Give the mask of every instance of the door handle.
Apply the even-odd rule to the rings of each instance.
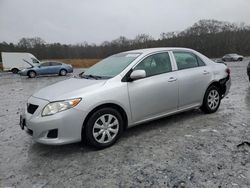
[[[210,73],[206,70],[204,70],[203,73],[205,75]]]
[[[177,78],[171,77],[168,79],[168,82],[173,82],[177,80]]]

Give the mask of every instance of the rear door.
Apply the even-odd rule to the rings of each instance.
[[[173,51],[173,55],[174,55],[178,70],[176,72],[178,76],[179,90],[179,101],[178,108],[181,109],[199,105],[202,103],[205,92],[210,82],[212,75],[209,66],[205,66],[207,65],[196,55],[190,52],[184,51]]]
[[[61,70],[62,64],[57,62],[51,62],[51,69],[50,67],[51,71],[50,69],[51,73],[52,74],[59,74],[60,70]]]
[[[146,74],[146,78],[141,79],[130,82],[128,82],[128,89],[132,116],[134,123],[139,122],[143,120],[153,118],[167,113],[171,111],[175,111],[177,109],[178,99],[178,81],[176,78],[176,73],[172,71],[172,65],[168,51],[161,53],[154,54],[144,58],[137,66],[135,66],[134,70],[145,70]]]

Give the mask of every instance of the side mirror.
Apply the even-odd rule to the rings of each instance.
[[[145,70],[134,70],[130,75],[130,79],[132,80],[136,80],[141,79],[146,77],[146,73]]]

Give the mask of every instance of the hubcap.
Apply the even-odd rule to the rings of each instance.
[[[219,94],[217,90],[212,90],[209,92],[208,99],[208,104],[209,108],[213,110],[217,108],[219,104]]]
[[[100,143],[108,143],[112,141],[117,135],[119,130],[119,122],[117,118],[113,115],[109,114],[104,114],[97,119],[93,127],[93,135],[96,141]]]
[[[66,71],[64,70],[62,70],[61,73],[61,75],[66,75]]]
[[[30,78],[31,76],[32,78],[35,77],[35,73],[33,72],[31,72],[30,74]]]

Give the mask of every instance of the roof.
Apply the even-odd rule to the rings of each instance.
[[[177,50],[193,51],[194,51],[194,50],[187,48],[170,47],[169,47],[163,47],[159,48],[149,48],[141,49],[126,51],[129,52],[136,53],[140,53],[147,54],[160,51],[164,51]]]

